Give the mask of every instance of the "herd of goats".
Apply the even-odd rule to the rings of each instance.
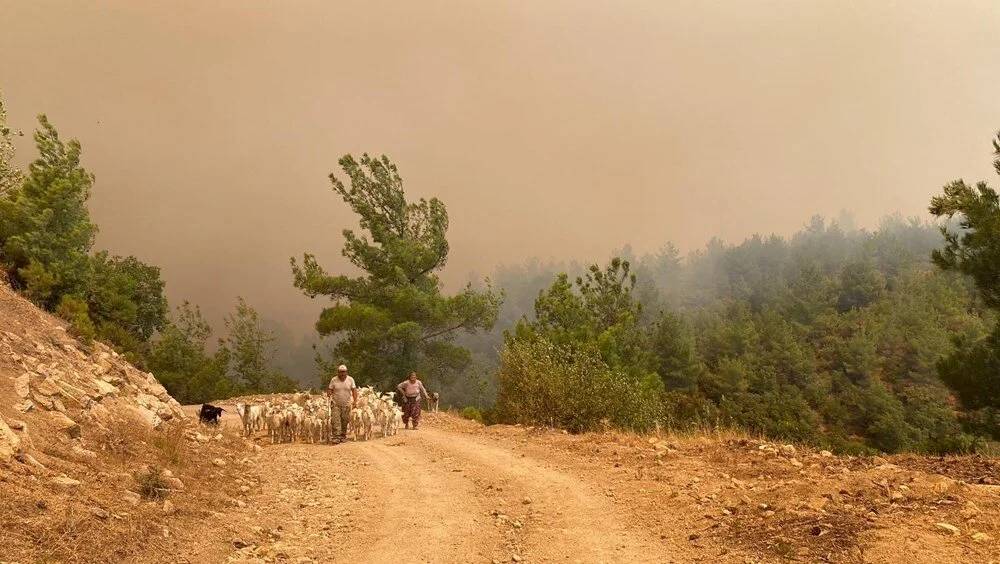
[[[263,429],[273,444],[299,441],[311,443],[331,443],[336,437],[338,423],[333,420],[330,403],[327,398],[306,393],[297,393],[288,398],[274,397],[260,403],[241,402],[236,404],[236,410],[242,422],[243,435],[250,437]],[[348,436],[353,436],[354,440],[371,440],[377,433],[384,437],[395,435],[403,425],[402,411],[394,401],[392,394],[380,394],[372,387],[359,388],[357,404],[351,409]],[[207,405],[202,407],[201,419],[205,422],[205,407],[218,410],[221,415],[222,408]]]

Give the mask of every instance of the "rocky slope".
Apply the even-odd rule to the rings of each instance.
[[[0,287],[0,424],[0,462],[17,461],[40,468],[45,466],[47,447],[58,445],[67,448],[76,460],[96,457],[82,430],[105,431],[109,426],[138,425],[148,430],[158,429],[165,421],[186,417],[179,405],[152,375],[135,368],[106,345],[100,342],[84,345],[68,335],[65,324],[39,310],[6,287]]]
[[[0,530],[0,561],[59,561],[104,562],[134,558],[157,561],[172,541],[172,530],[183,530],[187,525],[229,502],[226,487],[237,488],[234,476],[241,456],[252,455],[252,447],[237,437],[198,427],[150,373],[142,372],[101,342],[84,344],[71,337],[65,323],[38,309],[0,282]]]

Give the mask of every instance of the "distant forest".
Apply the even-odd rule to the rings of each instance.
[[[736,245],[712,239],[705,248],[683,256],[669,243],[656,253],[637,256],[627,247],[615,254],[630,264],[635,281],[630,294],[641,307],[638,323],[654,336],[646,346],[659,349],[657,367],[667,399],[664,417],[676,426],[733,425],[771,436],[820,444],[845,452],[917,450],[931,452],[967,451],[998,432],[996,413],[989,409],[963,411],[938,374],[938,363],[956,350],[957,341],[973,342],[986,336],[995,324],[995,315],[981,303],[969,278],[939,269],[931,262],[931,253],[945,242],[938,227],[928,221],[887,216],[874,231],[852,227],[849,221],[827,221],[817,216],[791,237],[755,235]],[[506,293],[498,323],[493,332],[461,338],[477,359],[472,377],[451,382],[445,395],[453,403],[492,407],[497,395],[496,363],[507,333],[522,319],[534,320],[536,299],[564,271],[572,280],[587,270],[582,264],[532,261],[498,268],[492,281]]]

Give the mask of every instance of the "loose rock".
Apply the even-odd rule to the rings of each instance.
[[[951,524],[943,522],[936,523],[936,527],[953,535],[959,535],[961,531],[959,528]]]
[[[51,482],[59,486],[66,487],[74,487],[82,485],[80,481],[69,477],[64,475],[60,475],[52,478]]]

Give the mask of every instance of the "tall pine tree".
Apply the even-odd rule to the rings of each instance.
[[[336,361],[349,363],[352,373],[362,381],[385,384],[401,378],[410,370],[427,371],[438,377],[454,374],[469,364],[470,356],[467,350],[452,343],[452,336],[459,331],[489,330],[496,321],[502,296],[488,285],[485,290],[477,291],[470,284],[456,295],[444,296],[437,273],[446,263],[449,247],[446,237],[448,217],[444,204],[436,198],[407,202],[397,167],[386,157],[374,158],[364,153],[359,161],[349,154],[338,160],[349,181],[348,186],[334,174],[329,175],[334,189],[359,217],[361,227],[368,235],[359,235],[349,228],[343,231],[345,243],[341,253],[364,274],[357,277],[327,274],[312,254],[305,254],[301,263],[291,260],[295,286],[311,297],[327,295],[334,303],[323,310],[316,325],[319,334],[334,336]]]

